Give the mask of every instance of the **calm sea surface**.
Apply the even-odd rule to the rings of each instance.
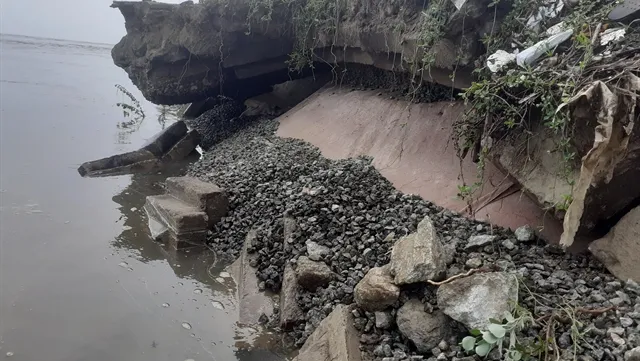
[[[95,44],[5,35],[0,35],[0,359],[10,354],[11,360],[24,361],[139,361],[186,360],[280,360],[264,345],[270,337],[259,330],[238,326],[233,283],[215,263],[215,257],[210,251],[179,255],[169,252],[149,239],[142,207],[145,196],[161,192],[158,185],[163,175],[82,179],[75,170],[82,162],[136,149],[175,118],[175,110],[145,102],[124,71],[112,64],[109,45]],[[124,85],[140,102],[147,116],[142,121],[126,118],[116,103],[130,100],[117,90],[115,84]]]

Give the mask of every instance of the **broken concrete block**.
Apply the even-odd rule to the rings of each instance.
[[[348,306],[340,304],[323,320],[303,345],[294,361],[329,361],[333,360],[348,361],[362,361],[360,349],[359,336],[357,331],[353,325],[353,317]]]
[[[171,177],[166,180],[167,191],[174,197],[192,205],[207,214],[208,218],[208,227],[212,227],[216,223],[228,212],[228,200],[226,192],[215,184],[202,181],[194,177]]]
[[[167,226],[174,234],[182,234],[191,233],[197,231],[207,230],[208,220],[207,215],[198,209],[176,198],[166,195],[161,195],[157,196],[149,196],[146,198],[145,209],[149,215]]]
[[[185,232],[178,234],[174,233],[162,219],[154,208],[145,206],[144,208],[148,219],[148,226],[153,240],[169,245],[173,249],[182,249],[197,246],[202,246],[206,238],[207,231],[203,229],[190,232]]]
[[[640,207],[636,207],[629,212],[624,216],[620,220],[604,237],[593,242],[588,248],[594,256],[604,264],[611,273],[620,279],[626,281],[628,278],[640,283],[640,264],[637,260],[638,255],[640,255]]]
[[[110,176],[126,174],[155,172],[161,168],[164,164],[185,158],[194,151],[200,141],[200,135],[194,130],[187,133],[187,127],[183,121],[178,121],[159,133],[146,143],[143,147],[136,151],[120,154],[97,160],[83,163],[78,169],[79,174],[84,177]]]
[[[87,176],[91,177],[110,176],[143,172],[149,172],[159,168],[159,163],[156,157],[149,151],[141,149],[134,151],[83,163],[78,169],[79,174],[84,177]]]
[[[200,134],[195,130],[191,130],[174,145],[167,153],[162,156],[161,161],[164,163],[168,163],[173,161],[177,161],[185,158],[191,154],[199,144],[201,140]]]
[[[239,322],[244,325],[254,325],[259,323],[259,319],[264,315],[270,318],[273,314],[274,304],[273,300],[263,292],[259,290],[259,281],[256,275],[255,268],[250,266],[252,255],[247,252],[248,244],[253,244],[257,235],[256,230],[251,230],[247,235],[242,251],[239,257],[230,267],[230,272],[236,282],[237,290],[239,318]]]
[[[187,134],[188,129],[184,121],[177,121],[157,134],[146,142],[141,149],[149,151],[156,157],[161,157],[174,147],[173,146]]]
[[[280,296],[280,327],[285,330],[290,329],[296,325],[304,321],[304,315],[297,302],[298,288],[297,277],[291,265],[287,264],[284,271],[281,291]]]

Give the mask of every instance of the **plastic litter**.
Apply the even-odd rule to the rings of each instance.
[[[519,53],[516,57],[516,61],[518,65],[523,67],[529,65],[533,63],[544,54],[548,51],[553,49],[571,37],[573,30],[569,29],[541,41]]]

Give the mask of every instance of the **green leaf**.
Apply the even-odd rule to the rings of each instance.
[[[515,320],[515,319],[511,313],[507,311],[506,310],[503,316],[507,321],[508,322],[514,322]]]
[[[473,329],[470,331],[470,335],[477,337],[477,336],[481,336],[482,334],[482,332],[478,329]]]
[[[504,337],[506,333],[506,332],[505,328],[501,325],[497,324],[491,324],[488,326],[488,330],[497,338],[500,339]]]
[[[468,352],[473,350],[475,346],[476,341],[475,337],[471,336],[467,336],[465,337],[464,337],[461,343],[462,346],[464,350]]]
[[[475,349],[476,354],[481,357],[486,357],[484,356],[488,355],[492,348],[492,345],[489,344],[485,342],[482,342],[478,344]]]
[[[487,331],[482,332],[482,336],[483,340],[489,344],[494,344],[498,342],[498,338],[494,336],[491,332]]]

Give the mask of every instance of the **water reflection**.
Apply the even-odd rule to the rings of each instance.
[[[147,220],[143,208],[146,196],[164,193],[163,185],[166,177],[183,175],[188,160],[158,174],[136,174],[131,176],[131,184],[111,199],[119,205],[123,230],[113,241],[113,246],[137,255],[139,260],[145,263],[157,261],[166,261],[177,276],[182,279],[196,281],[192,290],[193,297],[206,296],[210,293],[212,298],[209,302],[212,308],[219,310],[230,316],[231,332],[235,333],[234,339],[235,345],[234,353],[238,361],[281,361],[286,359],[285,354],[289,353],[281,344],[281,337],[265,330],[242,326],[237,323],[238,311],[236,305],[236,287],[226,269],[227,264],[218,260],[213,252],[206,248],[196,248],[189,251],[173,251],[151,239],[147,230]],[[187,330],[192,325],[185,322],[181,326]],[[223,322],[211,327],[224,327]],[[203,292],[203,288],[207,288],[211,292]],[[162,307],[167,308],[171,307],[168,303]]]

